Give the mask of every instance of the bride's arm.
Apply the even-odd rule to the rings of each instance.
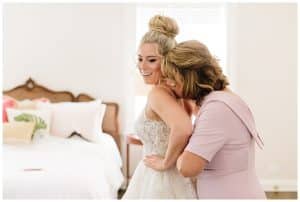
[[[156,87],[149,93],[148,102],[149,106],[155,113],[159,115],[162,120],[170,127],[170,132],[168,145],[166,153],[164,158],[154,155],[146,157],[144,161],[146,165],[154,169],[159,170],[165,170],[175,165],[177,159],[185,147],[192,132],[192,124],[189,116],[183,108],[184,107],[180,106],[174,96],[167,92],[165,88]]]

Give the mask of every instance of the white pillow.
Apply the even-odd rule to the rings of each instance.
[[[46,128],[44,129],[39,129],[35,131],[34,135],[39,135],[43,136],[49,134],[50,129],[51,117],[51,111],[47,110],[48,109],[38,110],[25,110],[19,109],[9,108],[7,109],[8,121],[11,122],[21,122],[23,121],[22,117],[21,120],[18,120],[18,116],[20,119],[20,116],[24,115],[26,119],[26,116],[29,118],[34,118],[32,119],[36,120],[36,118],[40,118],[45,124]],[[27,113],[29,116],[26,115]],[[25,120],[24,122],[26,122]]]
[[[94,141],[96,136],[102,131],[102,123],[106,105],[102,104],[101,100],[95,100],[97,101],[83,102],[72,102],[50,103],[38,103],[37,106],[38,109],[46,109],[51,110],[52,116],[50,133],[55,136],[64,137],[68,137],[74,132],[79,133],[83,137],[91,141]]]

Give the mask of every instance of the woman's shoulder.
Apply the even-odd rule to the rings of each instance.
[[[159,113],[164,109],[168,109],[167,108],[175,105],[173,104],[178,101],[174,95],[174,93],[168,87],[161,85],[157,85],[152,88],[148,94],[147,104],[146,108],[146,112],[148,115],[148,117],[152,117],[149,119],[161,120]],[[172,110],[176,110],[173,107],[172,108]]]
[[[203,105],[207,103],[209,103],[213,101],[216,102],[223,102],[230,105],[241,104],[241,103],[247,105],[240,96],[235,93],[231,91],[227,91],[223,90],[224,91],[213,91],[206,96],[203,102]]]
[[[163,84],[159,84],[159,85],[154,86],[149,93],[148,97],[153,97],[157,98],[155,97],[166,96],[170,96],[175,98],[176,99],[174,92],[167,86]]]
[[[150,107],[155,105],[156,106],[168,106],[173,104],[171,103],[178,103],[178,100],[172,90],[167,87],[163,85],[156,85],[158,86],[154,86],[148,94],[148,98],[147,101]]]
[[[250,109],[248,105],[241,97],[236,94],[232,92],[222,91],[214,91],[207,96],[203,102],[201,108],[202,110],[206,109],[207,110],[213,110],[218,112],[222,111],[222,114],[225,114],[226,111],[228,115],[229,114],[234,113],[238,115],[238,116],[242,116],[250,114],[252,114]]]

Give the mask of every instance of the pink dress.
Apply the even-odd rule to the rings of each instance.
[[[200,109],[199,113],[196,118],[194,131],[185,150],[193,153],[209,161],[204,170],[197,176],[197,190],[198,198],[203,199],[265,199],[266,197],[255,171],[255,141],[262,149],[263,143],[256,130],[254,120],[251,112],[247,105],[237,95],[222,91],[215,91],[206,96]]]

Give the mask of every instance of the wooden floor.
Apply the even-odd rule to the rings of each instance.
[[[268,199],[295,199],[296,201],[297,197],[297,192],[266,192],[267,198]],[[120,198],[122,197],[126,190],[119,190],[118,197],[118,199],[122,199]]]
[[[297,199],[297,192],[266,192],[267,198],[270,199]]]

